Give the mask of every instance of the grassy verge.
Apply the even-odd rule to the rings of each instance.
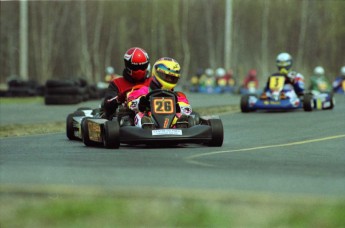
[[[43,134],[59,132],[64,132],[65,130],[65,122],[52,122],[54,123],[50,123],[30,124],[13,124],[9,125],[1,126],[0,131],[0,137],[22,136],[39,134]]]
[[[42,97],[1,97],[0,102],[0,104],[11,104],[15,103],[19,104],[26,103],[44,103],[44,98]]]
[[[5,227],[145,227],[345,227],[345,199],[339,200],[323,198],[303,197],[283,197],[276,195],[230,193],[196,190],[181,190],[143,189],[139,191],[128,190],[85,192],[85,190],[74,192],[59,191],[55,190],[43,191],[25,191],[6,193],[2,192],[0,203],[1,212],[0,223]]]

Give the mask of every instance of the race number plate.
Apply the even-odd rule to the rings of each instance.
[[[269,84],[269,88],[272,90],[277,91],[281,91],[283,89],[285,81],[285,77],[283,76],[271,76]]]
[[[159,129],[155,130],[152,130],[152,134],[153,136],[164,135],[182,135],[182,130],[180,129]]]
[[[165,97],[161,97],[159,98],[155,98],[153,101],[153,112],[159,114],[171,114],[175,113],[175,107],[173,98]]]

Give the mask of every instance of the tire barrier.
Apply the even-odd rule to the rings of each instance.
[[[90,97],[89,92],[89,88],[86,80],[78,79],[72,80],[66,79],[68,80],[61,80],[51,79],[46,81],[45,88],[45,93],[44,100],[46,105],[61,104],[77,104],[83,101],[87,101]]]
[[[33,80],[25,81],[19,78],[10,78],[0,89],[0,97],[18,97],[39,96],[43,96],[45,100],[45,104],[76,104],[80,102],[85,101],[99,99],[103,98],[103,91],[95,85],[89,85],[87,81],[83,78],[69,79],[50,79],[46,81],[44,85],[39,84]]]
[[[100,93],[95,85],[89,85],[87,81],[81,78],[76,79],[72,80],[69,79],[63,80],[50,79],[46,81],[45,88],[44,101],[46,105],[61,104],[77,104],[81,102],[96,99],[101,99]]]
[[[21,79],[17,78],[13,78],[7,81],[8,88],[7,91],[6,91],[2,94],[7,97],[24,97],[35,96],[39,96],[43,94],[43,86],[40,86],[37,82],[33,80],[25,81]]]

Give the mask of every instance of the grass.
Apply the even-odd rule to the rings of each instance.
[[[51,123],[30,124],[15,124],[5,125],[0,127],[0,138],[6,137],[21,136],[29,135],[42,134],[52,133],[59,132],[64,132],[65,130],[65,122],[53,122]]]
[[[236,193],[195,190],[176,190],[152,189],[132,190],[120,190],[88,192],[87,188],[70,190],[52,190],[30,191],[20,190],[8,192],[3,188],[1,193],[0,204],[1,213],[0,220],[1,227],[345,227],[345,199],[337,199],[305,196],[293,197],[276,195]]]
[[[15,103],[19,104],[26,103],[40,103],[40,104],[44,103],[44,98],[39,96],[35,97],[1,97],[0,100],[0,104],[11,104]]]

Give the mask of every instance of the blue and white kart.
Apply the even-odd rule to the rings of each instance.
[[[335,102],[332,93],[321,93],[317,94],[313,93],[307,93],[303,96],[299,97],[294,93],[293,87],[289,85],[285,85],[285,81],[286,79],[284,75],[276,75],[270,77],[268,91],[260,96],[253,94],[246,94],[241,97],[241,102],[240,104],[242,113],[251,112],[258,110],[274,110],[283,111],[294,110],[303,108],[305,112],[306,111],[318,110],[333,109]]]
[[[293,90],[292,86],[288,85],[285,85],[286,76],[282,75],[276,75],[274,76],[270,76],[268,87],[268,91],[259,97],[257,94],[244,94],[241,98],[241,104],[240,104],[242,112],[249,112],[259,110],[282,110],[280,111],[288,110],[299,109],[303,107],[303,102],[301,98],[297,97]]]

